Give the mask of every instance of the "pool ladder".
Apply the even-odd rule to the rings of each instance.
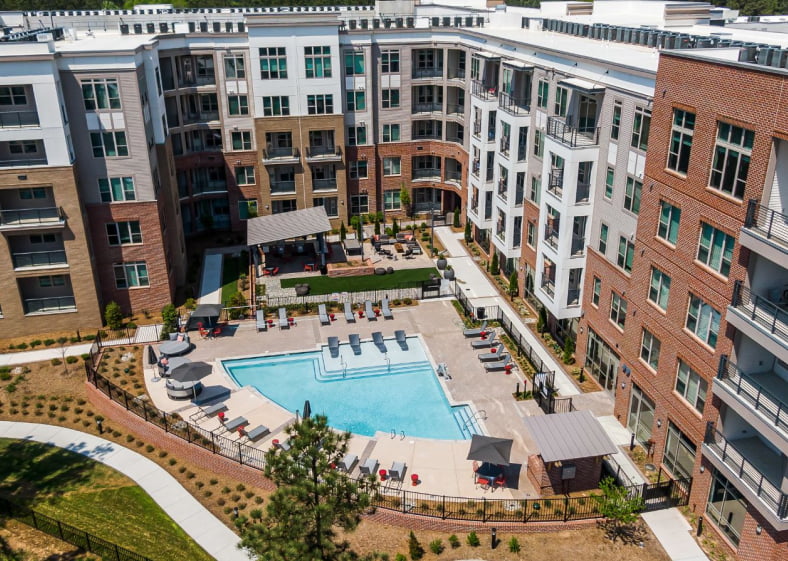
[[[391,365],[391,361],[387,354],[383,356],[384,357],[387,363],[387,369],[390,374]]]
[[[469,425],[480,419],[485,420],[487,419],[487,415],[486,410],[478,410],[470,417],[465,421],[463,428],[470,432],[470,428]]]
[[[391,428],[391,439],[395,439],[397,437],[397,433],[395,429]],[[400,431],[400,440],[405,440],[406,436],[404,431]]]
[[[342,375],[343,379],[346,378],[347,366],[347,365],[344,361],[344,359],[341,355],[340,358],[340,364],[342,367]]]

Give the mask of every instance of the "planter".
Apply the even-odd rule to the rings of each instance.
[[[444,258],[439,258],[436,263],[436,266],[438,270],[445,270],[447,266],[447,260]]]
[[[450,280],[450,281],[455,279],[455,271],[452,269],[446,269],[443,274],[445,280]]]

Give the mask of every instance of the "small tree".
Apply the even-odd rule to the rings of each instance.
[[[110,301],[105,308],[104,318],[107,325],[110,329],[115,330],[122,328],[123,324],[123,314],[119,304],[113,301]]]
[[[508,290],[509,294],[512,299],[519,294],[519,278],[516,270],[513,270],[509,278],[509,283]]]
[[[543,334],[546,328],[547,324],[547,316],[546,309],[542,306],[540,306],[536,325],[538,333]]]
[[[465,228],[464,237],[466,243],[470,243],[472,240],[472,228],[470,220],[466,220]]]
[[[354,231],[358,234],[361,228],[361,220],[359,216],[355,215],[350,218],[350,224]]]
[[[376,235],[380,235],[381,233],[381,225],[376,215],[374,222],[374,234]]]
[[[493,252],[490,264],[490,273],[493,275],[497,275],[499,272],[499,261],[497,251],[493,250]]]
[[[573,339],[568,335],[565,338],[562,359],[565,364],[571,364],[575,361],[573,356],[575,349],[575,344]]]
[[[392,235],[396,236],[396,234],[400,231],[398,222],[396,218],[394,218],[392,222]]]
[[[412,216],[411,201],[410,193],[407,188],[403,184],[400,191],[400,203],[402,208],[408,216]]]
[[[250,308],[248,308],[246,296],[241,292],[235,292],[230,298],[226,305],[231,308],[229,315],[230,319],[242,319]]]
[[[460,208],[456,207],[454,211],[453,222],[453,227],[455,228],[459,228],[460,226]]]
[[[417,561],[421,559],[424,555],[425,551],[416,537],[413,531],[410,531],[409,538],[408,546],[409,550],[409,554],[412,560]]]
[[[169,335],[177,330],[177,324],[178,316],[176,308],[173,304],[168,304],[162,308],[162,316],[163,324],[161,334],[161,339],[166,339]]]
[[[345,240],[347,235],[347,230],[343,220],[340,225],[340,240],[343,241]]]
[[[617,485],[613,477],[606,477],[600,482],[599,487],[602,492],[602,495],[593,495],[593,499],[597,502],[599,512],[606,520],[607,525],[606,530],[607,537],[614,542],[620,537],[625,539],[635,533],[639,514],[644,509],[644,502],[641,496],[631,496],[627,488]]]

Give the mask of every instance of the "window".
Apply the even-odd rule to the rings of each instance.
[[[101,178],[98,180],[101,202],[110,202],[131,201],[136,200],[136,195],[133,177],[114,177],[112,178]]]
[[[650,285],[648,297],[649,301],[655,304],[664,311],[666,311],[668,302],[671,282],[671,277],[655,267],[652,267]]]
[[[556,95],[554,105],[554,115],[561,117],[565,117],[567,112],[568,92],[567,88],[561,87],[560,86],[556,88]]]
[[[345,76],[363,75],[365,70],[364,57],[364,52],[346,51],[344,55]]]
[[[639,212],[641,204],[642,190],[642,181],[630,176],[627,177],[624,205],[625,209],[637,215]]]
[[[679,358],[675,386],[675,391],[681,395],[689,404],[699,412],[703,414],[707,395],[707,382],[696,372],[683,361]]]
[[[383,160],[383,176],[397,176],[401,174],[401,157],[384,157]]]
[[[330,217],[338,217],[338,197],[317,197],[313,199],[313,207],[323,206],[327,215]]]
[[[245,79],[245,68],[243,55],[231,55],[224,57],[225,78],[230,79]]]
[[[671,422],[669,422],[664,456],[662,460],[675,477],[691,478],[696,453],[696,446]]]
[[[0,105],[4,106],[11,105],[28,105],[27,97],[24,86],[4,86],[0,88]]]
[[[65,275],[48,275],[44,276],[38,277],[39,283],[39,287],[44,288],[56,287],[61,286],[65,286]]]
[[[94,157],[123,157],[129,155],[125,132],[115,131],[117,132],[110,131],[106,132],[91,132],[90,135]]]
[[[108,242],[110,246],[115,246],[133,244],[138,244],[142,243],[142,238],[139,221],[126,221],[106,224],[106,230],[108,238]]]
[[[547,106],[549,94],[549,82],[546,80],[539,80],[538,84],[537,95],[537,108],[545,109]]]
[[[29,236],[29,242],[34,245],[39,244],[49,244],[54,243],[60,238],[62,238],[62,236],[49,233],[43,234],[35,234]]]
[[[150,286],[146,262],[143,261],[115,264],[114,268],[116,288],[121,289],[140,287],[145,287]]]
[[[625,326],[627,307],[627,301],[615,292],[611,292],[611,299],[610,320],[621,329],[623,330]]]
[[[603,255],[606,255],[608,239],[609,229],[608,225],[604,223],[600,223],[600,232],[598,248],[599,252]]]
[[[642,340],[641,345],[640,358],[654,370],[657,370],[661,345],[660,340],[655,337],[651,332],[644,328],[642,332]]]
[[[46,199],[48,195],[47,189],[42,187],[38,187],[34,188],[21,188],[18,190],[20,199],[24,200],[39,199]]]
[[[651,118],[651,111],[637,106],[635,113],[631,142],[631,146],[634,148],[645,151],[647,147]]]
[[[382,109],[394,108],[398,108],[400,105],[400,93],[399,89],[383,89],[381,98],[382,102]]]
[[[351,215],[355,215],[364,214],[369,212],[369,208],[368,195],[354,195],[350,197],[351,205]]]
[[[365,91],[354,91],[346,91],[346,101],[347,111],[351,112],[356,111],[364,111],[366,107],[365,98]]]
[[[518,131],[517,158],[517,160],[521,162],[526,160],[527,149],[528,133],[528,127],[520,127]]]
[[[529,200],[533,202],[534,204],[539,205],[540,203],[541,179],[535,176],[531,178],[531,183],[530,190],[528,196]]]
[[[33,154],[37,153],[39,149],[38,144],[35,140],[20,140],[16,141],[10,141],[8,145],[10,154]]]
[[[218,111],[218,102],[217,95],[213,93],[203,94],[199,96],[201,112],[205,113],[209,113]]]
[[[121,103],[117,79],[94,79],[81,81],[83,99],[85,110],[121,109]]]
[[[604,197],[609,200],[612,199],[613,193],[615,174],[614,168],[609,166],[607,169],[605,186]]]
[[[350,179],[368,179],[368,165],[367,161],[363,160],[359,160],[354,162],[350,162]]]
[[[329,94],[320,94],[316,95],[307,95],[307,104],[308,114],[329,114],[333,113],[333,95]]]
[[[384,210],[398,210],[401,208],[400,195],[400,190],[396,189],[394,190],[385,190],[383,194],[384,194]]]
[[[251,131],[236,131],[231,133],[232,150],[238,151],[243,150],[251,150],[252,148]]]
[[[282,200],[272,200],[271,205],[272,214],[276,214],[290,212],[297,210],[297,203],[296,199],[286,199]]]
[[[658,226],[657,236],[674,245],[676,244],[679,228],[681,213],[680,209],[663,200],[660,202],[661,208]]]
[[[544,157],[543,156],[544,150],[544,139],[545,135],[544,131],[536,130],[534,140],[534,155],[540,158]]]
[[[399,73],[400,69],[399,58],[399,50],[383,50],[381,53],[381,69],[382,73]]]
[[[536,242],[536,227],[534,223],[529,221],[527,225],[527,235],[526,242],[529,247],[535,248]]]
[[[289,96],[263,96],[263,104],[264,116],[289,116]]]
[[[702,222],[700,238],[697,259],[712,269],[727,277],[729,273],[733,255],[734,242],[734,238],[722,231]]]
[[[251,185],[255,184],[255,171],[254,166],[241,166],[235,168],[236,185]]]
[[[283,47],[266,47],[259,49],[260,65],[260,73],[261,79],[287,79],[287,68],[286,49]]]
[[[633,385],[630,407],[628,416],[627,427],[631,432],[635,434],[637,441],[645,444],[652,437],[652,429],[654,421],[654,414],[655,406],[654,401],[647,396],[635,383]]]
[[[238,115],[249,115],[248,98],[246,95],[228,95],[227,97],[228,101],[229,115],[233,116]]]
[[[739,199],[743,198],[750,162],[750,158],[754,141],[754,132],[728,123],[718,122],[718,132],[710,178],[710,187]]]
[[[400,140],[400,124],[383,124],[383,129],[382,142],[396,142]]]
[[[619,140],[622,109],[622,105],[620,101],[616,101],[614,104],[612,119],[611,130],[611,140]]]
[[[700,339],[711,347],[715,349],[718,335],[720,320],[720,313],[710,305],[694,294],[690,293],[686,324],[686,328],[692,332]]]
[[[258,215],[258,201],[255,199],[248,200],[238,200],[239,220],[245,220],[259,216]]]
[[[713,472],[713,477],[706,506],[707,518],[711,519],[734,545],[738,546],[744,526],[745,516],[749,507],[748,503],[734,485],[729,482],[716,468]]]
[[[695,120],[695,114],[690,112],[678,109],[673,109],[673,115],[672,132],[668,155],[667,168],[686,175],[688,167],[693,139]]]
[[[598,307],[600,301],[601,287],[601,279],[597,277],[593,277],[592,298],[592,304],[597,307]]]
[[[472,80],[478,80],[480,76],[480,60],[474,56],[471,60],[471,76],[470,76]]]
[[[634,253],[634,244],[629,241],[623,236],[620,236],[617,260],[617,265],[627,273],[631,273]]]
[[[366,129],[365,125],[354,126],[348,127],[348,133],[347,142],[349,146],[363,145],[367,144]]]
[[[306,74],[306,78],[329,78],[332,76],[331,69],[331,59],[330,46],[306,46],[304,49]]]

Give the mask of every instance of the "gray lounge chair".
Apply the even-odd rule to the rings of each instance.
[[[265,310],[258,310],[255,312],[256,322],[256,329],[259,331],[267,331],[268,324],[265,318]]]
[[[355,464],[358,460],[358,456],[354,454],[348,454],[338,463],[338,468],[347,473],[351,472]]]
[[[278,310],[279,321],[278,319],[278,325],[280,329],[289,328],[289,326],[286,308],[282,307]]]
[[[220,402],[205,408],[201,408],[196,412],[190,415],[189,419],[194,422],[203,418],[214,415],[222,411],[226,411],[228,408],[226,404],[222,402]]]
[[[355,355],[361,355],[361,345],[360,336],[357,334],[349,334],[349,343]]]
[[[365,462],[360,465],[359,468],[361,474],[366,475],[376,474],[379,463],[376,459],[368,458]]]
[[[370,300],[366,300],[365,303],[365,313],[369,321],[372,321],[377,319],[377,317],[374,310],[372,306],[372,302]]]
[[[486,331],[487,325],[486,319],[478,328],[468,328],[463,330],[463,335],[466,337],[480,337],[482,333]]]
[[[336,358],[339,354],[339,338],[335,336],[329,336],[328,339],[328,347],[330,352],[330,356]]]
[[[356,320],[353,312],[351,303],[345,301],[344,306],[344,313],[346,321],[355,323]]]
[[[400,482],[403,480],[407,467],[404,462],[398,462],[394,461],[389,471],[389,476],[391,480]]]
[[[393,315],[390,308],[388,298],[384,297],[381,302],[381,311],[384,319],[393,319]]]
[[[497,343],[496,338],[496,333],[497,332],[493,331],[485,337],[487,338],[476,340],[471,342],[472,349],[480,349],[489,348],[493,346]]]
[[[407,339],[406,334],[404,330],[395,330],[395,338],[397,342],[404,351],[408,349]]]
[[[499,360],[503,356],[504,346],[502,343],[498,343],[495,349],[491,350],[490,352],[484,353],[477,355],[479,360],[482,362],[489,362]]]
[[[245,426],[249,424],[247,418],[240,416],[228,421],[224,424],[224,428],[227,432],[231,432],[235,431],[239,428]]]
[[[505,370],[507,366],[511,364],[511,356],[505,353],[502,357],[502,359],[494,362],[488,362],[484,364],[485,371],[494,371]]]
[[[384,338],[381,332],[372,332],[372,338],[374,343],[382,353],[388,352],[387,351],[385,344]]]
[[[281,449],[281,450],[286,451],[290,450],[292,446],[291,443],[290,439],[286,440],[287,441],[277,443],[276,446]]]
[[[244,431],[246,436],[249,441],[254,441],[270,433],[270,429],[264,425],[260,425],[248,431]]]
[[[327,313],[325,304],[319,304],[318,309],[319,320],[322,325],[330,325],[331,321]]]

